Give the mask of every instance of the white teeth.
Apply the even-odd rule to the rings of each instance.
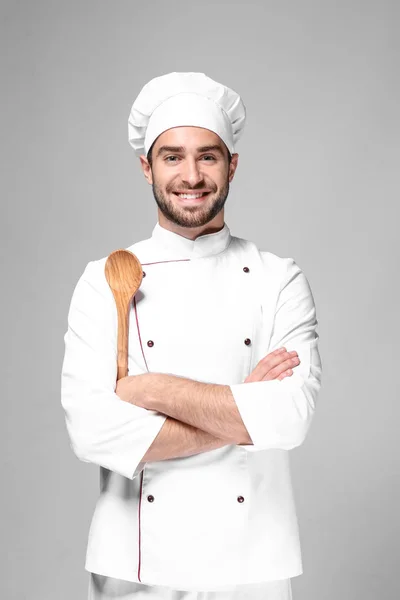
[[[194,199],[199,198],[204,194],[202,193],[198,194],[178,194],[180,198],[187,199]]]

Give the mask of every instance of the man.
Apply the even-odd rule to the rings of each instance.
[[[302,444],[312,421],[321,381],[321,371],[315,305],[308,281],[294,260],[260,250],[251,242],[231,235],[224,218],[224,205],[239,161],[235,148],[245,123],[245,107],[238,94],[201,73],[171,73],[151,80],[138,95],[129,117],[129,137],[158,206],[158,221],[150,237],[127,248],[138,257],[146,274],[131,306],[129,337],[129,375],[116,383],[117,319],[115,302],[104,276],[105,257],[88,263],[75,288],[69,310],[62,375],[62,400],[72,447],[80,460],[100,465],[100,494],[91,523],[85,568],[90,573],[89,600],[152,598],[196,600],[290,600],[291,578],[302,573],[300,543],[291,483],[288,451]]]

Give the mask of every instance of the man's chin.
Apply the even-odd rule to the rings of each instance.
[[[165,207],[160,208],[161,212],[163,213],[164,217],[175,224],[186,228],[201,227],[210,222],[216,215],[209,210],[205,211],[203,207],[184,207],[180,210],[166,210]]]
[[[190,213],[182,214],[171,214],[171,213],[164,215],[168,219],[174,223],[182,227],[188,228],[201,227],[205,225],[211,221],[213,217],[207,214],[205,215],[200,215],[196,213],[194,215],[192,210]]]

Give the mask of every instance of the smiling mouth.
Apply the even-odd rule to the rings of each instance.
[[[185,193],[173,192],[175,195],[182,199],[193,200],[199,199],[204,197],[208,195],[210,192],[189,193]]]

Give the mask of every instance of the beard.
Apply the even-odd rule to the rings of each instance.
[[[224,207],[229,191],[229,180],[228,178],[216,197],[210,203],[209,199],[213,194],[211,191],[204,203],[198,206],[179,206],[174,204],[170,199],[165,196],[163,192],[154,180],[152,187],[154,198],[162,214],[171,222],[181,227],[192,228],[203,226],[211,221]],[[201,188],[191,190],[195,193],[201,193]]]

